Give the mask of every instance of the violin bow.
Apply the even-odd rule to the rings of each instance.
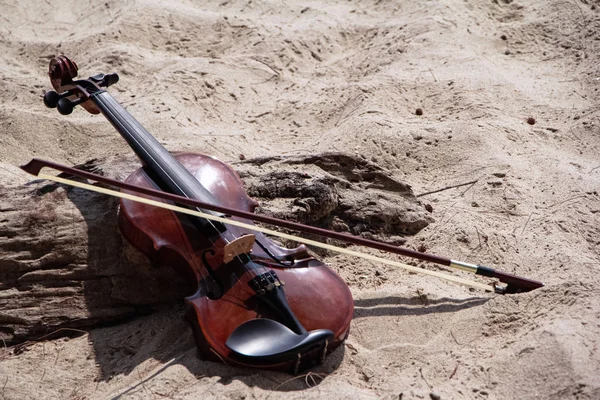
[[[433,276],[457,283],[501,294],[525,292],[544,286],[541,282],[498,271],[491,268],[450,259],[431,254],[418,252],[410,249],[364,238],[253,213],[212,204],[153,189],[144,188],[49,161],[34,158],[28,163],[21,166],[23,170],[37,177],[119,198],[135,201],[198,217],[212,220],[267,234],[321,248],[405,269],[409,271]],[[71,175],[137,193],[181,204],[273,225],[341,241],[350,244],[358,245],[434,263],[480,275],[496,279],[505,285],[495,283],[488,285],[433,271],[424,269],[359,252],[249,224],[171,204],[129,194],[42,173],[41,168],[50,168]]]

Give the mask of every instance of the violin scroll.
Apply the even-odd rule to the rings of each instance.
[[[44,104],[50,108],[57,108],[59,112],[64,115],[68,115],[73,111],[74,107],[80,104],[89,112],[96,115],[100,112],[93,103],[88,101],[91,95],[103,91],[103,89],[118,82],[119,78],[116,73],[108,74],[98,74],[88,78],[76,81],[72,80],[78,75],[78,68],[76,63],[64,56],[57,56],[50,61],[48,74],[52,85],[55,90],[46,92],[43,98]]]
[[[78,70],[77,64],[64,56],[58,56],[50,61],[49,70],[48,74],[50,78],[51,83],[55,90],[60,92],[64,90],[63,87],[72,83],[74,78],[77,76]]]

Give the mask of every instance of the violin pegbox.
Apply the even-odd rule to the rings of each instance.
[[[49,75],[51,83],[55,90],[59,91],[66,86],[73,83],[73,79],[77,76],[78,72],[77,64],[64,56],[58,56],[50,60],[48,76]]]
[[[102,89],[118,82],[119,78],[116,73],[108,74],[98,74],[88,78],[76,81],[72,80],[78,75],[78,69],[77,64],[64,56],[59,56],[54,58],[50,61],[48,74],[55,91],[49,91],[44,94],[43,99],[45,105],[50,108],[57,108],[60,114],[67,115],[73,112],[74,107],[80,104],[89,112],[96,115],[101,112],[93,103],[88,101],[91,95],[104,90]]]

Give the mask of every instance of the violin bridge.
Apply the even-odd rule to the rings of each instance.
[[[239,255],[248,254],[250,253],[255,242],[255,235],[249,234],[240,237],[233,241],[227,244],[223,249],[223,262],[226,264],[230,262]]]

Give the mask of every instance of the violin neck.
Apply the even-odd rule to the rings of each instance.
[[[209,203],[217,203],[213,195],[183,166],[122,106],[106,91],[93,94],[92,99],[98,108],[127,142],[142,162],[146,171],[162,190],[182,196],[203,201]],[[207,213],[216,214],[210,211],[202,210]],[[220,227],[216,229],[221,231]]]

